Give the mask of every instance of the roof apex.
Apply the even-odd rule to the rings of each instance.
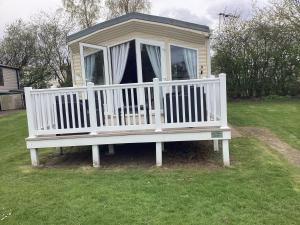
[[[134,12],[132,12],[113,19],[102,22],[88,28],[82,30],[73,34],[67,36],[67,42],[70,42],[103,29],[120,23],[135,19],[140,20],[159,23],[176,26],[178,27],[185,28],[193,30],[205,32],[209,33],[210,31],[208,26],[188,22],[170,18],[140,13]]]

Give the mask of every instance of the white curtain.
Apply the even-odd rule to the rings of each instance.
[[[128,56],[129,48],[129,42],[112,47],[111,50],[111,56],[112,72],[113,84],[120,84],[121,81],[123,77],[127,60]]]
[[[162,80],[161,67],[161,55],[160,48],[159,46],[145,45],[146,47],[147,52],[150,59],[151,64],[155,74],[158,79],[159,77],[159,80]]]
[[[111,50],[111,58],[112,74],[112,78],[113,84],[120,84],[122,80],[124,73],[127,61],[129,49],[129,42],[112,47]],[[113,94],[114,98],[115,113],[117,113],[118,108],[120,108],[123,104],[122,98],[122,94],[119,90],[115,90]]]
[[[192,49],[187,49],[185,48],[183,52],[184,52],[184,60],[187,68],[188,74],[190,79],[196,79],[197,77],[197,51]]]
[[[93,75],[95,68],[95,63],[96,55],[94,54],[90,55],[85,57],[85,70],[86,82],[93,82]]]

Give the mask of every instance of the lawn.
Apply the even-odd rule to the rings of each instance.
[[[85,166],[58,168],[31,168],[28,153],[25,148],[24,138],[27,134],[25,113],[17,113],[9,116],[0,117],[0,224],[20,224],[24,225],[41,224],[170,224],[281,224],[300,224],[300,173],[299,169],[292,167],[275,152],[256,140],[249,138],[238,138],[231,141],[230,146],[233,166],[229,168],[218,167],[213,169],[207,168],[182,167],[174,168],[124,168],[96,169]],[[231,104],[230,113],[240,105],[242,111],[245,104]],[[229,116],[233,121],[233,115]]]
[[[284,141],[291,145],[291,146],[300,150],[300,98],[296,99],[268,100],[253,101],[255,100],[241,101],[233,101],[228,104],[228,119],[230,124],[237,126],[255,126],[268,128]]]

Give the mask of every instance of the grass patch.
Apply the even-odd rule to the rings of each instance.
[[[211,170],[190,167],[177,169],[133,168],[120,170],[111,168],[102,170],[78,167],[72,168],[30,168],[29,155],[25,148],[24,139],[27,135],[25,113],[18,113],[0,118],[0,224],[20,224],[24,225],[43,224],[187,224],[300,224],[300,203],[299,180],[295,179],[300,175],[299,170],[292,168],[275,153],[254,139],[246,138],[233,139],[230,144],[233,167],[225,169]]]
[[[290,99],[285,98],[272,100],[269,99],[257,101],[250,100],[246,101],[240,101],[230,102],[228,105],[228,119],[230,124],[237,126],[255,126],[268,128],[284,141],[300,151],[300,99]]]

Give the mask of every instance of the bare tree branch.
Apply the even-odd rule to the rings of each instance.
[[[117,17],[128,13],[135,12],[149,13],[151,9],[151,2],[148,0],[106,0],[105,3],[106,6],[108,10],[108,14],[107,18],[109,19]]]

